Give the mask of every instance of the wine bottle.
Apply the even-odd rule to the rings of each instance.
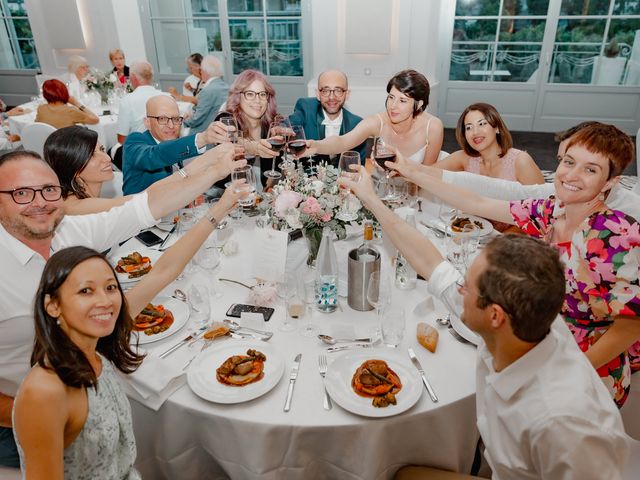
[[[373,240],[373,220],[364,220],[364,240],[362,244],[358,247],[357,253],[357,257],[359,261],[366,262],[374,261],[376,257],[376,249],[372,246]]]
[[[417,273],[399,251],[398,251],[396,259],[395,282],[396,286],[401,289],[411,289],[415,288],[417,280]],[[413,227],[416,228],[415,213],[413,209],[407,215],[406,222]]]
[[[316,268],[315,291],[317,309],[322,312],[329,313],[337,310],[338,294],[338,266],[337,259],[332,237],[333,233],[329,227],[324,227],[321,241],[316,262]]]

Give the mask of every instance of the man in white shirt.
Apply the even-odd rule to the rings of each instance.
[[[496,479],[566,479],[619,479],[628,455],[627,439],[617,407],[594,369],[581,351],[561,318],[557,317],[564,300],[565,278],[557,251],[540,241],[523,235],[506,235],[498,237],[488,244],[469,268],[465,282],[453,266],[445,261],[432,243],[385,206],[375,193],[369,176],[361,166],[361,179],[358,183],[345,179],[339,181],[355,192],[363,203],[376,217],[388,237],[420,275],[427,279],[430,293],[452,305],[461,305],[462,321],[481,337],[478,353],[476,397],[478,427],[486,447],[485,455]],[[413,468],[397,477],[401,479],[434,478],[434,470],[418,472]]]
[[[29,360],[34,339],[33,302],[45,263],[52,253],[69,246],[82,245],[103,251],[136,234],[142,229],[154,225],[158,219],[187,204],[208,187],[201,175],[188,176],[172,182],[165,182],[161,188],[152,188],[120,206],[99,214],[71,216],[64,216],[64,203],[58,178],[51,168],[33,152],[16,151],[0,157],[0,260],[3,276],[0,280],[0,428],[0,465],[17,466],[18,459],[11,429],[11,411],[16,390],[29,369]],[[225,177],[233,167],[234,149],[226,148],[224,160],[211,151],[212,168],[221,170],[217,178]]]
[[[153,68],[149,62],[143,61],[135,61],[130,68],[130,81],[133,91],[125,96],[121,99],[118,112],[117,133],[118,142],[123,145],[128,135],[134,132],[142,132],[147,129],[144,124],[144,120],[146,113],[146,102],[151,98],[158,95],[169,95],[168,93],[160,91],[153,86]],[[114,164],[120,169],[122,169],[122,148],[119,148],[114,156]]]

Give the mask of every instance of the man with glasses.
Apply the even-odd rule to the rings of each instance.
[[[102,252],[156,223],[158,219],[187,204],[207,188],[207,176],[190,175],[152,187],[146,192],[135,196],[123,205],[98,214],[65,216],[61,189],[58,177],[48,164],[33,152],[16,151],[0,156],[0,267],[2,274],[0,278],[0,465],[18,467],[19,462],[11,428],[11,414],[14,395],[30,367],[29,361],[34,341],[33,301],[47,259],[55,252],[70,246],[83,245]],[[219,146],[222,156],[212,151],[205,154],[211,158],[211,166],[223,177],[234,167],[233,149]]]
[[[564,271],[556,250],[540,241],[523,235],[501,235],[487,244],[470,266],[464,279],[452,264],[446,261],[432,242],[390,210],[376,194],[369,174],[360,166],[360,180],[355,182],[343,177],[339,182],[351,189],[379,221],[385,234],[418,273],[428,280],[428,292],[443,302],[479,337],[476,372],[476,397],[477,425],[486,448],[485,456],[495,479],[574,478],[587,479],[620,478],[629,450],[620,414],[608,391],[585,355],[581,352],[559,313],[565,297]],[[423,467],[408,467],[398,472],[397,479],[404,480],[447,478],[437,470]]]
[[[291,125],[299,125],[303,126],[307,140],[321,140],[328,137],[342,135],[352,130],[362,119],[347,110],[344,105],[349,96],[348,79],[343,72],[336,70],[329,70],[319,74],[316,94],[316,98],[301,98],[296,102],[293,113],[289,118]],[[359,153],[363,164],[366,157],[366,142],[355,148]],[[329,156],[317,155],[314,160],[329,160]]]
[[[146,102],[151,98],[158,95],[170,95],[159,90],[153,86],[154,73],[151,64],[145,61],[134,61],[130,68],[130,83],[134,91],[127,94],[121,99],[118,112],[117,133],[117,138],[120,145],[123,145],[128,135],[134,132],[143,132],[146,128],[144,124],[144,120],[146,111]],[[122,171],[122,155],[123,149],[120,147],[112,151],[112,156],[114,164]]]
[[[189,115],[185,117],[184,125],[190,129],[188,133],[197,133],[205,131],[214,120],[222,105],[226,100],[228,95],[229,87],[226,82],[222,79],[222,67],[220,62],[214,55],[208,55],[203,58],[200,66],[201,76],[201,89],[197,96],[197,103],[193,108],[193,112]]]
[[[202,132],[180,138],[180,132],[183,118],[179,113],[178,105],[172,97],[163,95],[153,97],[147,101],[144,124],[148,130],[141,133],[136,132],[129,135],[123,147],[123,193],[127,195],[141,192],[155,182],[172,174],[174,169],[178,170],[183,166],[183,162],[205,151],[207,145],[213,143],[212,129],[208,129]]]

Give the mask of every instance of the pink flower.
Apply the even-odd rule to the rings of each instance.
[[[321,220],[326,223],[327,222],[331,220],[331,213],[329,212],[327,212],[322,215]]]
[[[294,191],[288,190],[284,190],[277,196],[274,202],[274,214],[278,217],[283,219],[287,211],[292,208],[297,208],[301,201],[303,197],[298,193]]]
[[[608,219],[603,225],[613,233],[609,240],[610,245],[614,248],[620,248],[625,250],[629,250],[635,246],[640,245],[640,224],[636,223],[629,223],[628,219],[624,217],[619,217],[616,219]]]
[[[321,209],[321,205],[315,197],[309,197],[304,203],[302,209],[303,213],[311,215],[320,213]]]

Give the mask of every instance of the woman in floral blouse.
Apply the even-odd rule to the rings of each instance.
[[[509,202],[487,198],[451,185],[447,185],[404,162],[396,166],[397,170],[412,181],[429,190],[448,203],[469,213],[516,225],[529,235],[544,239],[557,247],[565,268],[567,290],[562,313],[579,346],[600,374],[619,407],[625,402],[629,391],[631,373],[640,369],[640,358],[633,354],[639,350],[635,344],[640,338],[640,287],[639,283],[640,253],[640,226],[636,220],[623,212],[610,210],[604,202],[608,193],[622,172],[634,157],[634,144],[628,136],[612,125],[596,123],[580,130],[568,140],[565,152],[560,152],[560,162],[555,175],[555,197],[541,200],[533,199]]]

